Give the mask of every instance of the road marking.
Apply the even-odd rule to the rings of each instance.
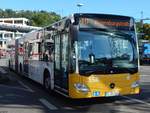
[[[0,108],[6,108],[6,109],[13,108],[16,110],[16,109],[32,109],[33,110],[33,109],[42,109],[42,106],[39,106],[39,105],[32,105],[31,107],[30,105],[18,105],[18,104],[9,104],[7,105],[7,104],[6,105],[5,104],[0,105]],[[12,113],[12,112],[9,112],[9,113]],[[14,111],[13,113],[15,113]],[[0,112],[1,113],[1,111]],[[23,113],[25,113],[23,112]],[[0,109],[1,110],[1,109]],[[12,109],[11,110],[12,110]],[[2,113],[3,113],[3,112]],[[4,112],[5,113],[5,112]],[[19,113],[20,113],[20,112]],[[22,112],[21,112],[22,113]]]
[[[12,89],[21,90],[29,92],[32,92],[28,90],[28,89],[16,87],[9,86],[0,84],[0,87],[8,88]]]
[[[33,90],[22,82],[23,81],[18,81],[19,83],[29,91],[32,92],[34,92],[34,90]]]
[[[1,67],[0,66],[0,71],[2,74],[6,74],[7,72]]]
[[[150,78],[150,75],[146,75],[146,74],[143,75],[142,73],[141,76],[149,76]]]
[[[24,96],[25,95],[21,95],[12,93],[7,93],[9,94],[5,94],[5,97],[12,97],[23,98]]]
[[[150,103],[137,99],[125,96],[122,96],[122,97],[136,102],[148,105],[149,107],[150,105]]]
[[[117,106],[116,112],[114,113],[118,112],[117,113],[119,112],[120,113],[140,113],[138,109],[135,109],[131,107],[133,106],[129,106],[121,105],[122,106]],[[110,111],[109,110],[109,112],[110,112]]]
[[[47,101],[46,99],[42,98],[38,100],[40,101],[40,102],[45,105],[48,109],[53,110],[57,110],[58,108],[52,104]]]
[[[76,110],[74,108],[70,107],[62,107],[62,109],[69,110]]]

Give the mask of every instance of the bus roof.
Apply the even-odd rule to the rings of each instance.
[[[118,18],[116,17],[121,18],[133,18],[133,17],[122,15],[113,14],[109,14],[95,13],[75,13],[72,15],[77,16],[102,16],[100,17],[104,16],[103,17],[109,16],[111,17],[115,17]]]
[[[133,20],[133,17],[125,16],[121,15],[109,14],[105,14],[91,13],[75,13],[70,16],[66,17],[65,17],[62,19],[50,25],[48,25],[38,30],[35,30],[26,34],[24,37],[24,38],[29,35],[36,35],[38,31],[39,32],[42,31],[44,29],[53,29],[53,25],[55,28],[55,25],[61,26],[61,23],[63,27],[65,23],[65,19],[66,20],[70,19],[70,21],[73,17],[75,20],[76,16],[77,18],[80,17],[98,17],[106,19],[104,18],[108,19],[106,18],[110,19],[111,18],[125,20],[130,20],[132,18]]]

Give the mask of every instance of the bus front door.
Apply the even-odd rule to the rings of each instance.
[[[54,81],[56,88],[58,88],[60,90],[64,91],[64,93],[68,91],[68,58],[69,60],[68,53],[69,55],[68,50],[68,34],[64,34],[60,35],[57,35],[55,38],[55,56],[54,54],[55,58],[54,69],[55,69],[54,72],[55,70],[54,75],[54,80],[56,81]]]

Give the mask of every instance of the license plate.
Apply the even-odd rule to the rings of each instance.
[[[117,91],[112,91],[110,92],[106,92],[105,95],[106,97],[113,96],[118,96],[119,94],[119,92]]]
[[[93,96],[95,97],[100,96],[100,92],[99,91],[95,91],[94,93],[93,91]]]

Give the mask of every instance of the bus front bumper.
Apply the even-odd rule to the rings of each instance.
[[[127,95],[138,94],[140,93],[139,78],[139,74],[134,74],[129,76],[128,74],[119,74],[117,75],[110,76],[106,75],[102,76],[97,76],[93,75],[89,77],[81,76],[80,75],[72,76],[72,78],[70,78],[69,89],[69,97],[74,98],[85,98],[102,97],[109,97],[116,96]]]

